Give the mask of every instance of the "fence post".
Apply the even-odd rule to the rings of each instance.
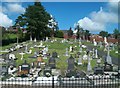
[[[52,88],[54,88],[54,75],[52,75]]]

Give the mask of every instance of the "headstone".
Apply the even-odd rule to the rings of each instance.
[[[17,69],[12,65],[8,67],[8,74],[14,74],[14,73]]]
[[[49,65],[51,69],[55,69],[56,67],[56,61],[54,57],[50,57],[49,61],[48,62]]]
[[[107,56],[106,61],[107,63],[112,65],[112,59],[110,55],[109,46],[108,47]]]
[[[102,42],[100,40],[99,45],[101,49],[102,47]]]
[[[113,71],[113,66],[112,65],[107,63],[108,62],[105,62],[104,69],[104,71]]]
[[[46,55],[47,51],[46,53],[46,48],[44,48],[43,51],[43,55]]]
[[[45,41],[48,41],[48,37],[47,36]]]
[[[65,56],[69,56],[68,53],[68,48],[66,48]]]
[[[22,52],[18,54],[22,55],[21,56],[21,60],[23,60],[23,57],[25,53]]]
[[[90,59],[90,55],[88,55],[88,61],[87,72],[90,74],[92,72],[92,68]]]
[[[82,65],[82,56],[80,54],[78,60],[78,65]]]
[[[48,77],[52,76],[52,72],[50,67],[45,67],[44,72],[43,70],[43,75],[46,77]]]
[[[96,43],[95,39],[93,39],[94,46],[97,46],[97,41]]]
[[[95,49],[93,47],[92,54],[92,58],[95,58]]]
[[[57,52],[53,52],[52,55],[53,58],[58,58],[58,56]]]
[[[36,42],[37,41],[35,37],[34,42]]]
[[[29,74],[30,69],[30,65],[26,62],[26,59],[25,61],[21,66],[20,72],[21,71],[23,71],[19,74],[23,75],[22,74],[26,75]]]
[[[95,58],[98,58],[98,52],[96,48],[95,53]]]
[[[94,70],[94,74],[96,75],[100,74],[103,75],[104,73],[104,71],[103,67],[97,66],[99,67],[95,67]]]
[[[74,71],[74,57],[73,59],[72,54],[68,59],[68,66],[67,71]]]
[[[115,49],[115,45],[113,43],[112,48],[113,52]]]
[[[30,41],[32,41],[32,36],[30,34]]]
[[[71,46],[70,45],[69,51],[72,52],[73,51],[73,47]]]
[[[107,43],[107,39],[108,38],[104,37],[104,51],[107,51],[108,41]]]
[[[25,47],[25,52],[28,53],[28,49],[27,45],[28,47],[27,43]]]
[[[80,45],[80,49],[79,52],[82,52],[82,47]]]
[[[9,59],[11,60],[15,60],[16,58],[14,54],[9,54]]]

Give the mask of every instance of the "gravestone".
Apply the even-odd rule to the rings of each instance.
[[[9,54],[9,60],[15,60],[16,58],[14,54]]]
[[[112,65],[112,59],[110,55],[109,47],[108,45],[108,49],[106,61],[107,63]]]
[[[95,49],[93,47],[92,52],[92,58],[95,58]]]
[[[90,59],[90,55],[88,55],[88,60],[87,71],[89,75],[92,71],[92,68]]]
[[[30,69],[30,65],[28,64],[26,60],[25,60],[23,64],[20,66],[19,67],[19,75],[22,75],[20,76],[25,75],[29,74]]]
[[[35,43],[37,41],[35,37],[34,40]]]
[[[22,55],[21,56],[21,60],[23,60],[23,57],[25,53],[22,52],[18,54]]]
[[[79,52],[82,52],[82,47],[80,46]]]
[[[107,51],[108,41],[107,43],[107,39],[108,38],[104,37],[104,51]]]
[[[97,75],[99,74],[103,75],[104,74],[104,70],[103,66],[100,66],[101,62],[101,59],[97,59],[97,65],[98,66],[94,67],[94,74]]]
[[[100,48],[104,47],[102,46],[102,42],[100,40],[99,44]]]
[[[49,66],[51,69],[55,69],[56,67],[56,62],[55,57],[52,56],[52,58],[51,56],[48,62]]]
[[[28,53],[28,45],[26,43],[25,49],[25,53]]]
[[[107,63],[108,62],[105,62],[104,67],[104,71],[113,71],[113,66],[112,65]]]
[[[57,52],[53,52],[52,55],[53,58],[58,58],[58,56]]]
[[[65,56],[69,56],[68,53],[68,48],[66,48]]]
[[[46,77],[48,77],[52,76],[52,72],[50,67],[45,67],[44,72],[43,70],[43,75]]]
[[[71,46],[70,45],[69,51],[72,52],[73,51],[73,47]]]
[[[97,46],[97,41],[96,43],[95,39],[93,39],[94,46]]]
[[[78,65],[82,65],[82,56],[80,54],[78,60]]]
[[[30,34],[30,41],[32,41],[32,36]]]
[[[96,48],[95,53],[95,58],[98,58],[98,52]]]
[[[74,71],[74,59],[72,55],[68,58],[68,66],[67,71]]]

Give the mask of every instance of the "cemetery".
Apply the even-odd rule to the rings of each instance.
[[[87,77],[93,81],[90,82],[93,82],[97,84],[95,80],[93,80],[93,77],[98,78],[96,77],[102,76],[103,78],[108,77],[108,78],[112,76],[113,78],[114,79],[109,81],[111,82],[111,81],[115,82],[117,80],[118,74],[118,64],[114,63],[113,64],[113,59],[110,54],[111,50],[112,52],[112,47],[111,49],[108,42],[108,46],[101,45],[97,45],[94,39],[94,42],[79,40],[74,41],[74,39],[69,40],[60,38],[53,39],[55,40],[47,39],[50,41],[42,41],[44,40],[38,41],[32,41],[32,40],[21,43],[20,42],[18,46],[22,46],[21,47],[15,47],[16,44],[11,45],[10,48],[7,48],[1,51],[3,51],[9,50],[8,52],[5,52],[1,55],[4,61],[3,60],[4,63],[1,62],[2,68],[5,69],[1,71],[1,79],[5,81],[12,80],[12,81],[19,80],[29,80],[33,81],[33,85],[40,85],[40,80],[44,79],[47,80],[43,82],[44,84],[44,82],[52,85],[52,84],[46,81],[52,79],[52,78],[49,77],[55,77],[54,79],[56,80],[60,77],[62,77],[61,79],[62,81],[63,79],[62,84],[55,80],[55,85],[56,85],[60,84],[63,85],[67,85],[66,81],[69,79],[70,79],[74,82],[72,79],[74,78],[74,80],[77,78],[79,78],[87,81],[89,82],[85,85],[90,85],[91,83],[85,78]],[[100,56],[99,51],[99,46],[101,46],[105,48],[107,54],[105,58],[103,58],[102,53]],[[87,48],[89,47],[88,44],[92,46],[94,47],[91,49]],[[81,83],[76,85],[83,85],[84,83],[80,82],[80,80],[78,81]],[[13,51],[9,51],[11,50],[9,49],[13,49]],[[114,48],[117,49],[117,47]],[[65,42],[60,42],[63,41]]]
[[[0,32],[1,36],[0,45],[0,88],[120,88],[120,54],[119,52],[120,48],[119,44],[120,32],[118,29],[116,18],[114,22],[114,18],[116,17],[116,10],[112,12],[114,6],[107,6],[112,4],[105,2],[96,6],[99,3],[93,3],[89,4],[77,2],[78,3],[68,3],[64,2],[64,4],[60,5],[57,3],[53,3],[43,2],[38,0],[34,0],[31,2],[18,2],[20,1],[14,3],[9,0],[3,0],[0,6],[0,15],[3,16],[3,21],[0,21]],[[76,9],[81,9],[77,13],[72,9]],[[106,6],[106,9],[101,8]],[[71,10],[73,12],[66,12]],[[93,9],[95,11],[88,11]],[[86,8],[81,8],[80,6],[84,7]],[[93,7],[92,9],[87,7]],[[63,12],[61,13],[62,9],[63,7]],[[3,8],[3,13],[2,10],[2,6]],[[51,6],[55,6],[54,8]],[[17,1],[13,0],[11,1]]]

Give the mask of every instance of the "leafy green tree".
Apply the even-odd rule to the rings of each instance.
[[[104,31],[100,31],[102,32],[99,32],[99,35],[103,37],[108,37],[108,32]]]
[[[63,38],[64,33],[60,30],[56,30],[58,31],[55,31],[55,37],[62,38]]]
[[[118,29],[114,29],[113,34],[116,40],[117,38],[118,40],[118,38],[120,35],[120,31]]]
[[[90,33],[89,30],[85,30],[85,39],[89,40]]]
[[[47,28],[48,22],[50,19],[51,19],[49,13],[47,13],[43,6],[42,6],[40,2],[35,2],[34,5],[31,5],[27,7],[25,13],[20,16],[16,19],[16,23],[19,23],[20,26],[23,26],[27,28],[27,32],[34,37],[36,37],[38,40],[43,38],[47,36],[46,35],[48,31],[48,26]]]
[[[72,28],[70,26],[70,29],[68,31],[68,37],[71,38],[73,34]]]

